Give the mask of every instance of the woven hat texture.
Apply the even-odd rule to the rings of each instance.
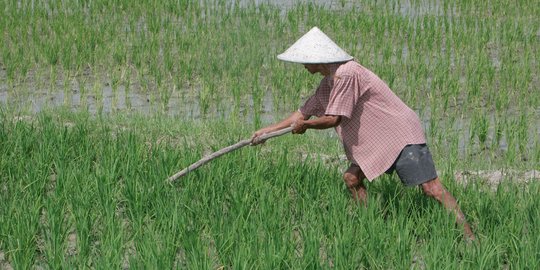
[[[336,44],[325,34],[317,27],[313,27],[310,31],[305,34],[283,53],[276,57],[280,60],[290,62],[306,64],[331,63],[342,62],[352,60],[353,58]]]

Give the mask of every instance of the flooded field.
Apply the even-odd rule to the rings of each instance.
[[[166,102],[161,101],[158,93],[146,91],[136,84],[125,86],[121,85],[113,89],[110,82],[103,81],[84,84],[84,88],[90,90],[82,91],[76,79],[66,84],[61,81],[51,84],[43,85],[41,89],[32,81],[25,86],[14,86],[17,92],[9,91],[7,85],[0,86],[0,102],[6,107],[22,113],[36,114],[45,109],[53,109],[57,107],[68,108],[73,111],[87,111],[93,115],[130,114],[155,115],[161,115],[182,120],[202,120],[210,118],[216,118],[226,120],[234,116],[237,120],[249,123],[254,123],[256,117],[260,124],[270,124],[280,120],[301,105],[301,101],[288,107],[275,108],[279,101],[274,100],[271,90],[266,92],[259,103],[258,108],[254,108],[254,102],[248,95],[238,106],[231,96],[222,97],[211,106],[202,107],[200,104],[201,98],[198,94],[201,89],[179,89],[171,93]],[[461,115],[457,118],[437,117],[433,118],[430,106],[413,108],[420,117],[426,132],[430,132],[430,128],[452,129],[458,136],[458,151],[463,154],[471,144],[471,137],[473,122],[472,115]],[[505,134],[497,134],[496,125],[498,114],[494,110],[486,114],[485,140],[492,141],[499,135],[496,147],[504,152],[508,149],[508,145]],[[530,111],[531,122],[527,124],[526,146],[531,149],[537,144],[540,134],[540,107]],[[507,112],[507,117],[519,117],[519,111],[517,107]],[[5,72],[0,72],[0,78],[5,78]]]
[[[380,1],[261,1],[257,0],[221,1],[71,1],[49,0],[45,1],[5,1],[0,4],[0,148],[0,269],[52,268],[153,269],[322,269],[442,269],[539,269],[539,253],[540,175],[540,6],[537,2],[404,0]],[[422,122],[441,179],[458,200],[480,241],[467,244],[451,216],[415,189],[402,188],[396,175],[385,175],[369,184],[370,202],[367,208],[358,208],[350,200],[340,176],[348,164],[334,130],[309,131],[303,136],[289,135],[274,139],[259,147],[248,147],[214,161],[173,185],[164,179],[209,153],[243,139],[262,126],[281,120],[311,96],[322,77],[310,75],[302,66],[280,62],[275,57],[313,26],[320,28],[364,66],[378,74],[402,100],[417,112]]]

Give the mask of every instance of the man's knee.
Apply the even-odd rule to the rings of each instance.
[[[363,184],[363,180],[365,177],[363,173],[359,167],[353,165],[343,174],[343,179],[345,183],[348,188],[353,188],[364,185]]]
[[[441,198],[443,195],[445,190],[438,178],[436,178],[432,180],[422,184],[422,189],[424,193],[428,196],[436,198]]]
[[[361,182],[359,178],[354,174],[349,172],[347,172],[343,175],[343,179],[345,183],[348,188],[353,188],[359,186]]]

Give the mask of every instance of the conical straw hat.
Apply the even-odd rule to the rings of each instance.
[[[306,64],[330,63],[343,62],[354,58],[351,56],[338,46],[325,34],[317,27],[314,27],[298,40],[283,53],[276,57],[280,60],[290,62]]]

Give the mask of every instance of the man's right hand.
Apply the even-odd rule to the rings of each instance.
[[[253,146],[261,144],[262,144],[267,140],[262,140],[261,141],[260,136],[269,132],[266,128],[264,128],[257,131],[252,135],[251,140],[251,144],[249,145]]]
[[[261,140],[260,137],[264,134],[279,130],[290,126],[298,120],[300,119],[302,120],[310,118],[305,116],[299,111],[295,111],[286,119],[276,124],[268,126],[257,131],[252,135],[251,140],[251,144],[249,144],[253,146],[258,145],[263,143],[267,140]],[[299,134],[301,134],[300,129],[298,133]]]

